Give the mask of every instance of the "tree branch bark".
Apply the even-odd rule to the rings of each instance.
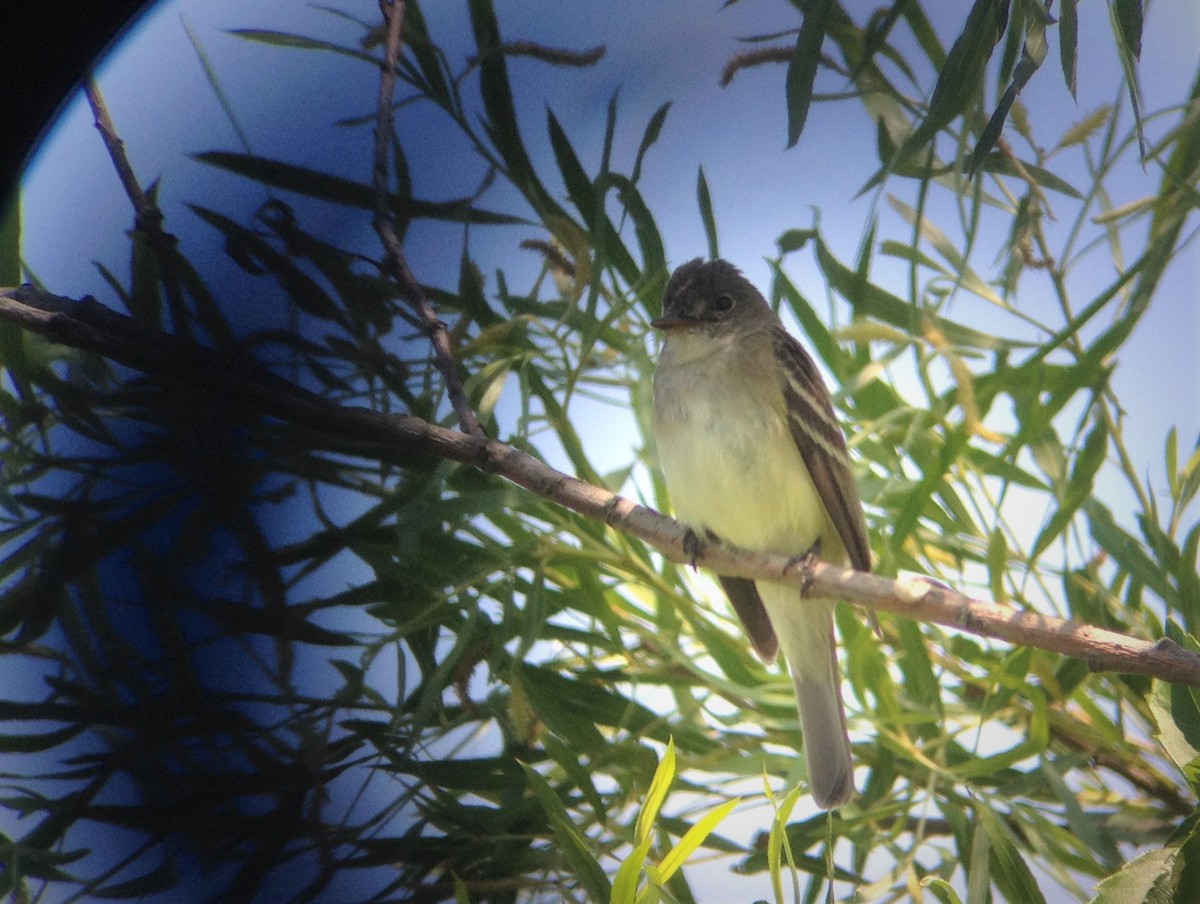
[[[675,562],[693,561],[689,532],[677,522],[652,509],[558,471],[530,455],[497,440],[449,429],[413,416],[382,414],[367,408],[338,405],[262,369],[254,360],[201,346],[196,343],[147,328],[89,298],[74,301],[30,286],[0,289],[0,319],[65,345],[88,350],[154,377],[240,404],[261,415],[381,448],[457,461],[498,475],[535,494],[647,542]],[[722,574],[794,584],[815,596],[837,598],[853,604],[1082,659],[1093,670],[1141,674],[1200,688],[1200,657],[1167,639],[1148,641],[1030,611],[1018,611],[966,596],[923,578],[891,579],[780,554],[750,552],[719,543],[704,543],[693,562]]]
[[[453,354],[447,325],[439,318],[409,266],[388,200],[388,153],[393,135],[393,99],[406,10],[406,0],[378,0],[386,28],[384,60],[381,70],[374,137],[373,178],[375,205],[373,225],[384,249],[383,269],[396,283],[425,328],[433,348],[435,363],[442,375],[451,404],[465,433],[479,438],[485,435],[474,410],[469,403]]]

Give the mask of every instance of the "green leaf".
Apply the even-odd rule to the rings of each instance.
[[[654,839],[648,839],[633,848],[622,863],[613,881],[610,904],[636,904],[639,880],[650,849]]]
[[[1008,901],[1018,901],[1024,904],[1044,904],[1045,899],[1031,871],[1020,854],[1011,831],[986,803],[981,803],[976,809],[982,828],[986,832],[990,846],[990,859],[992,879]]]
[[[1092,429],[1085,439],[1082,447],[1076,457],[1066,486],[1056,488],[1060,493],[1059,503],[1049,521],[1039,534],[1030,553],[1030,558],[1035,559],[1066,529],[1082,505],[1091,498],[1096,475],[1099,469],[1104,464],[1109,439],[1106,420],[1098,416]]]
[[[1140,58],[1142,46],[1142,33],[1144,22],[1143,7],[1142,0],[1111,0],[1122,42],[1132,55],[1135,60]]]
[[[1177,880],[1179,865],[1177,861],[1179,851],[1173,847],[1148,851],[1138,856],[1117,873],[1106,878],[1097,885],[1096,893],[1089,904],[1129,904],[1134,901],[1146,904],[1172,904],[1174,897],[1169,894],[1162,894],[1161,889],[1172,887]]]
[[[969,437],[965,429],[959,428],[948,434],[937,455],[936,461],[930,461],[919,483],[908,493],[905,503],[893,520],[892,543],[898,547],[914,530],[920,517],[926,513],[926,508],[935,492],[947,478],[948,473],[967,444]]]
[[[943,904],[963,904],[952,885],[940,878],[930,876],[921,880],[921,886],[927,889]]]
[[[658,866],[662,882],[668,882],[695,851],[739,803],[739,799],[733,799],[726,802],[708,812],[688,830],[676,845],[671,849]]]
[[[832,0],[814,0],[805,7],[803,19],[793,54],[789,62],[786,78],[786,95],[788,119],[788,138],[786,146],[790,148],[796,144],[803,129],[812,97],[815,78],[819,67],[821,50],[830,21],[830,15],[833,5]]]
[[[697,186],[697,199],[701,217],[707,241],[708,256],[711,261],[719,258],[719,249],[717,235],[717,231],[710,190],[704,172],[702,164],[698,169]]]
[[[1069,788],[1062,773],[1057,765],[1043,757],[1040,772],[1061,803],[1071,832],[1101,859],[1107,869],[1114,870],[1122,864],[1122,854],[1103,821],[1097,819],[1081,807],[1077,793]]]
[[[940,330],[949,342],[957,346],[1001,351],[1032,347],[1032,343],[993,336],[916,307],[872,283],[862,283],[855,272],[836,259],[819,237],[816,244],[818,263],[833,288],[849,302],[857,314],[869,316],[898,327],[915,336],[923,335],[923,319],[927,319]]]
[[[1200,705],[1191,689],[1161,681],[1154,680],[1151,692],[1146,699],[1157,726],[1156,736],[1172,760],[1195,787],[1200,779]]]
[[[648,150],[658,139],[671,105],[670,101],[662,104],[651,117],[644,133],[636,155],[635,162],[630,178],[632,182],[637,183],[640,179],[642,163]]]
[[[1045,33],[1045,17],[1036,6],[1030,6],[1031,15],[1026,19],[1026,35],[1021,57],[1012,76],[1012,80],[980,136],[973,151],[967,167],[967,175],[973,175],[981,163],[998,141],[1005,122],[1016,98],[1043,61],[1047,52]]]
[[[256,233],[220,213],[189,203],[188,207],[202,219],[225,235],[227,252],[243,267],[259,265],[277,278],[289,297],[299,308],[316,317],[328,320],[337,320],[341,314],[339,306],[313,278],[301,269],[285,254],[278,250]]]
[[[521,763],[529,785],[548,819],[562,851],[575,877],[579,880],[591,901],[605,901],[611,898],[612,888],[604,871],[594,856],[589,842],[576,826],[574,821],[563,805],[561,800],[544,778],[528,764]]]
[[[1118,56],[1124,73],[1134,117],[1139,146],[1143,159],[1147,154],[1146,144],[1143,129],[1141,94],[1137,73],[1137,62],[1140,57],[1143,21],[1142,0],[1112,0],[1108,5],[1117,41]]]
[[[1059,37],[1060,61],[1065,83],[1073,98],[1076,97],[1077,79],[1078,16],[1077,9],[1077,0],[1061,0],[1059,7]]]
[[[488,120],[486,126],[488,134],[504,161],[513,182],[543,219],[564,214],[544,187],[529,157],[519,128],[502,41],[492,0],[470,0],[469,7],[472,27],[477,46],[480,71],[479,86]]]
[[[649,839],[660,809],[665,800],[674,777],[676,757],[673,738],[668,744],[662,759],[656,769],[635,827],[635,841],[640,844]]]
[[[921,215],[913,208],[890,193],[887,197],[890,205],[910,224],[917,227],[922,238],[931,244],[934,248],[949,264],[955,277],[963,287],[984,299],[1003,307],[1004,303],[995,290],[982,279],[972,268],[956,244],[949,239],[931,220]]]
[[[1091,534],[1096,543],[1109,554],[1117,565],[1128,573],[1133,579],[1152,590],[1165,600],[1171,601],[1176,595],[1159,564],[1148,556],[1142,544],[1134,537],[1115,523],[1111,511],[1094,499],[1088,499],[1082,507],[1087,519]]]
[[[603,212],[598,203],[598,195],[595,187],[585,171],[565,132],[554,113],[547,109],[547,129],[552,151],[567,191],[568,196],[587,224],[594,230]]]
[[[345,56],[365,62],[376,68],[380,66],[380,59],[364,51],[301,35],[264,29],[228,29],[226,33],[245,40],[281,48],[325,51]]]
[[[24,735],[16,734],[0,734],[0,753],[11,754],[23,754],[40,752],[60,746],[80,734],[87,727],[82,724],[75,724],[41,734]]]
[[[9,204],[0,214],[0,286],[16,286],[22,282],[21,250],[21,238],[22,228],[20,198],[20,192],[15,190],[10,192]]]
[[[930,142],[937,133],[965,110],[966,106],[981,90],[984,67],[1003,31],[1007,16],[1008,0],[975,0],[963,29],[955,41],[939,74],[925,119],[909,137],[898,152],[898,159],[902,161]]]
[[[374,211],[375,193],[373,186],[281,161],[247,154],[219,151],[210,151],[192,155],[194,160],[242,175],[268,186],[297,193],[304,196],[365,210]],[[388,203],[404,219],[428,219],[484,225],[532,225],[529,219],[475,207],[466,199],[441,202],[432,202],[389,194]]]
[[[666,269],[666,258],[661,236],[653,216],[633,182],[626,176],[616,173],[608,173],[601,183],[602,189],[610,185],[615,187],[621,202],[631,216],[642,257],[642,279],[665,279]]]

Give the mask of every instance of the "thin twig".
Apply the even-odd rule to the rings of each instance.
[[[385,57],[381,69],[374,141],[373,185],[375,197],[373,226],[383,245],[385,272],[395,280],[410,305],[418,315],[432,344],[436,366],[442,374],[451,404],[465,433],[479,438],[485,435],[467,398],[454,358],[447,326],[437,315],[409,266],[396,229],[393,215],[388,206],[388,150],[393,131],[393,100],[406,8],[405,0],[378,0],[386,27]]]
[[[85,94],[93,114],[94,123],[101,136],[125,192],[134,207],[137,227],[149,232],[161,233],[162,213],[141,188],[124,148],[124,144],[118,135],[99,89],[94,80],[89,79],[85,85]]]
[[[184,291],[176,266],[175,248],[178,240],[164,228],[164,213],[140,185],[97,84],[89,79],[85,85],[85,94],[93,114],[94,123],[101,136],[122,186],[134,209],[134,232],[142,237],[159,263],[159,284],[164,292],[175,332],[190,337],[192,333]],[[150,304],[140,303],[136,293],[130,304],[131,311],[147,324],[156,326],[162,323],[162,312],[156,299]],[[218,332],[209,334],[216,342],[228,338]]]
[[[195,391],[213,394],[251,417],[270,417],[320,431],[341,447],[348,442],[361,443],[359,454],[389,456],[399,453],[458,461],[501,476],[535,494],[647,542],[675,562],[695,561],[721,574],[793,584],[819,597],[831,598],[1082,659],[1093,670],[1141,674],[1200,688],[1200,657],[1167,639],[1148,641],[1038,613],[1015,610],[972,598],[922,578],[892,579],[772,553],[754,553],[713,542],[695,550],[694,536],[678,523],[649,508],[558,471],[530,455],[481,434],[469,435],[410,416],[387,415],[367,408],[341,406],[263,370],[250,359],[215,350],[143,326],[89,298],[82,301],[57,296],[31,286],[0,290],[0,318],[68,346],[92,350],[117,362]]]

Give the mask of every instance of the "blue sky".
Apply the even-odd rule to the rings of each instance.
[[[765,289],[776,238],[784,229],[811,226],[817,208],[825,236],[842,260],[852,260],[873,216],[880,218],[880,236],[904,234],[887,202],[877,194],[854,196],[876,165],[873,128],[860,113],[848,116],[840,106],[815,105],[799,145],[785,151],[781,66],[744,72],[725,90],[717,80],[739,37],[795,27],[794,12],[785,0],[746,0],[724,11],[719,1],[669,0],[565,4],[548,0],[496,0],[503,36],[580,49],[606,43],[608,54],[592,69],[561,71],[524,59],[510,64],[526,137],[544,169],[554,170],[545,130],[545,108],[552,107],[588,166],[598,161],[608,100],[619,89],[618,166],[629,167],[647,121],[664,100],[674,102],[661,138],[646,160],[644,190],[674,264],[704,253],[705,240],[695,198],[696,169],[703,164],[713,195],[723,254]],[[101,70],[100,84],[142,182],[159,179],[168,227],[198,256],[221,256],[220,241],[182,205],[195,201],[245,219],[265,198],[252,184],[219,175],[186,155],[210,149],[239,150],[238,139],[205,79],[183,25],[187,23],[205,50],[256,153],[366,179],[372,151],[370,128],[332,128],[338,117],[372,112],[378,73],[358,62],[255,45],[223,33],[232,28],[265,27],[352,43],[358,27],[289,0],[171,0],[149,14]],[[130,210],[80,97],[68,103],[23,182],[25,256],[35,274],[56,293],[111,300],[91,261],[125,274]],[[1179,427],[1181,448],[1190,449],[1200,429],[1200,254],[1193,243],[1169,274],[1153,307],[1122,354],[1114,380],[1128,408],[1127,435],[1138,469],[1161,476],[1162,442],[1169,425]],[[1082,4],[1080,82],[1077,102],[1067,95],[1052,57],[1024,93],[1038,141],[1051,147],[1065,127],[1100,105],[1121,99],[1107,18],[1097,4]],[[1149,5],[1141,78],[1147,111],[1181,101],[1193,80],[1200,55],[1200,6],[1192,0],[1159,0]],[[474,186],[482,174],[435,115],[408,107],[398,117],[422,197],[455,197]],[[414,229],[408,251],[413,269],[425,281],[453,283],[462,239],[459,229],[435,226]],[[455,64],[471,51],[466,4],[438,0],[425,4],[431,30]],[[474,233],[472,250],[483,270],[535,268],[535,259],[515,246],[527,233]],[[376,248],[367,215],[313,209],[346,244]],[[1154,192],[1159,172],[1132,163],[1113,186],[1116,206]],[[603,431],[611,447],[590,446],[602,466],[627,464],[635,441],[631,419],[626,431]],[[810,299],[827,295],[808,252],[790,256],[787,269]],[[964,297],[951,312],[960,321],[1013,326],[986,306]],[[1099,267],[1078,272],[1072,289],[1086,299],[1107,281]],[[903,296],[906,270],[881,264],[874,278]],[[967,4],[945,4],[955,13],[937,24],[947,44],[962,23]],[[1054,303],[1040,286],[1017,303],[1035,314]],[[367,20],[378,15],[374,0],[353,0],[344,6]],[[1162,121],[1148,124],[1151,142],[1164,133]],[[837,80],[825,74],[817,87],[837,91]],[[994,261],[979,260],[976,267],[989,276]],[[873,4],[849,4],[860,15]],[[246,279],[231,267],[230,280]]]
[[[878,194],[854,195],[875,167],[873,132],[866,118],[834,105],[815,105],[799,147],[784,150],[781,66],[745,71],[725,90],[716,81],[738,38],[794,26],[789,3],[746,0],[726,10],[690,2],[575,4],[500,1],[497,5],[503,36],[575,48],[607,44],[607,56],[589,70],[558,70],[524,59],[510,65],[528,142],[544,162],[551,159],[544,126],[547,105],[557,114],[587,165],[599,159],[606,103],[619,90],[618,160],[629,166],[646,121],[661,102],[674,102],[661,138],[646,161],[644,192],[660,223],[671,263],[703,253],[705,242],[695,200],[696,169],[703,165],[713,193],[723,252],[764,288],[769,279],[765,260],[782,230],[811,225],[816,209],[829,242],[844,261],[852,258],[872,217],[879,216],[881,237],[900,222]],[[235,215],[252,211],[264,198],[250,184],[224,178],[188,158],[187,153],[215,148],[238,149],[237,139],[208,85],[183,28],[186,21],[207,53],[256,152],[361,177],[370,156],[370,129],[329,127],[348,112],[369,113],[373,103],[376,76],[369,67],[342,58],[262,47],[222,33],[237,27],[266,27],[350,42],[358,27],[306,6],[272,0],[178,0],[158,6],[103,68],[101,85],[141,179],[160,178],[169,227],[197,247],[214,241],[181,204],[197,200]],[[26,257],[39,277],[64,295],[98,291],[93,259],[122,272],[129,210],[80,98],[71,103],[24,180]],[[1161,390],[1161,374],[1169,371],[1186,399],[1200,391],[1200,330],[1193,303],[1200,268],[1194,248],[1176,266],[1118,365],[1117,384],[1124,398],[1138,401],[1129,425],[1136,452],[1150,470],[1158,465],[1166,426],[1176,423],[1187,446],[1200,430],[1200,407]],[[1052,55],[1024,94],[1039,143],[1052,146],[1065,126],[1120,95],[1107,18],[1093,11],[1081,17],[1079,100],[1067,96]],[[1150,5],[1140,74],[1148,111],[1181,100],[1190,84],[1200,47],[1200,10],[1189,0],[1160,0]],[[418,107],[399,113],[415,175],[426,196],[455,196],[481,176],[442,122]],[[437,226],[413,231],[408,254],[419,276],[431,280],[457,266],[458,230]],[[426,3],[431,30],[454,61],[470,51],[470,30],[464,3]],[[515,237],[478,231],[472,247],[485,271],[522,265]],[[1159,173],[1132,165],[1111,200],[1115,206],[1152,192]],[[788,269],[810,298],[825,294],[809,254],[791,255]],[[329,225],[370,243],[367,218],[351,215]],[[965,304],[953,313],[961,319],[990,318],[994,312]],[[1037,290],[1017,302],[1032,313],[1051,301]],[[937,23],[948,44],[966,10]],[[376,13],[374,3],[356,2],[345,8],[369,20]],[[826,73],[817,87],[835,91],[842,86]],[[1163,123],[1149,123],[1150,140],[1163,133]],[[1082,283],[1075,295],[1090,297]]]

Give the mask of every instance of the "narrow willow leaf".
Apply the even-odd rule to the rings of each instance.
[[[569,748],[551,733],[541,733],[540,742],[583,794],[592,810],[598,825],[605,826],[607,822],[607,812],[605,804],[596,787],[591,774],[578,755],[578,751]]]
[[[928,889],[941,904],[963,904],[954,888],[949,883],[942,879],[934,877],[927,877],[921,880],[921,887]]]
[[[1192,780],[1196,778],[1200,760],[1200,706],[1190,689],[1156,680],[1146,699],[1157,726],[1156,736],[1170,758],[1180,770]]]
[[[1117,39],[1118,57],[1124,71],[1131,107],[1134,115],[1136,132],[1142,157],[1146,158],[1147,148],[1143,126],[1141,94],[1137,71],[1137,62],[1140,57],[1143,21],[1142,0],[1113,0],[1108,5]]]
[[[668,743],[666,750],[654,774],[652,781],[636,823],[635,832],[635,839],[638,844],[646,842],[650,837],[659,811],[667,795],[675,774],[675,766],[676,758],[673,738]]]
[[[470,893],[466,884],[457,873],[453,873],[455,900],[456,904],[470,904]]]
[[[1082,505],[1090,498],[1096,475],[1105,459],[1109,437],[1106,422],[1101,418],[1097,418],[1073,464],[1070,477],[1056,510],[1037,538],[1030,553],[1030,558],[1035,559],[1066,529]]]
[[[89,896],[99,899],[118,900],[140,899],[176,888],[179,881],[179,875],[174,860],[168,856],[155,868],[141,875],[121,882],[103,886],[90,892]]]
[[[899,152],[899,157],[903,159],[930,142],[937,132],[954,120],[981,90],[984,67],[1003,31],[1007,20],[1008,0],[975,0],[963,29],[949,51],[945,65],[941,67],[925,119],[906,141]]]
[[[1073,98],[1076,97],[1077,79],[1078,16],[1077,11],[1077,0],[1062,0],[1059,7],[1059,37],[1060,61],[1065,83]]]
[[[670,101],[662,104],[651,117],[642,138],[636,155],[635,162],[631,175],[631,179],[635,184],[639,181],[644,157],[651,146],[658,140],[671,105]]]
[[[983,829],[987,834],[990,845],[990,860],[993,880],[1007,900],[1024,902],[1022,904],[1044,904],[1045,900],[1036,880],[1021,855],[1010,830],[985,803],[981,803],[977,809]]]
[[[1130,862],[1119,872],[1107,877],[1096,886],[1096,893],[1089,904],[1128,904],[1132,902],[1171,901],[1176,900],[1169,894],[1156,898],[1152,893],[1164,883],[1168,886],[1174,884],[1179,848],[1169,847],[1143,853]]]
[[[458,111],[461,105],[457,94],[457,90],[451,87],[452,78],[444,66],[444,57],[436,46],[432,43],[424,17],[419,4],[407,4],[404,25],[404,45],[410,51],[420,67],[426,89],[433,100],[448,110]]]
[[[1084,503],[1083,507],[1092,537],[1099,546],[1104,549],[1117,565],[1124,570],[1136,581],[1170,602],[1176,595],[1159,564],[1152,559],[1138,540],[1116,524],[1111,512],[1096,500],[1092,499]]]
[[[829,23],[833,0],[815,0],[807,5],[793,54],[788,66],[786,78],[786,94],[788,121],[788,138],[786,146],[790,148],[796,144],[804,127],[812,97],[815,79],[820,63],[821,50]]]
[[[528,783],[549,821],[553,831],[560,844],[559,848],[568,862],[575,877],[580,881],[590,900],[605,901],[611,897],[612,889],[607,876],[592,852],[590,843],[577,827],[558,796],[543,776],[527,764],[522,764]]]
[[[1080,805],[1077,793],[1069,788],[1057,765],[1043,758],[1040,772],[1062,804],[1069,829],[1088,849],[1099,857],[1108,870],[1115,870],[1122,864],[1123,860],[1120,850],[1103,823],[1084,811]]]
[[[956,277],[962,286],[973,293],[1001,307],[1007,307],[996,291],[976,273],[954,243],[927,217],[919,215],[916,210],[895,196],[889,193],[887,197],[890,205],[911,225],[917,226],[922,237],[932,245],[950,265]]]
[[[1018,95],[1044,60],[1047,50],[1044,23],[1030,20],[1027,25],[1026,37],[1019,62],[1013,74],[1011,82],[1001,99],[975,145],[967,169],[968,175],[973,175],[999,139],[1005,122]]]
[[[1112,6],[1116,15],[1116,19],[1122,41],[1129,50],[1135,60],[1140,58],[1142,47],[1142,33],[1144,22],[1143,7],[1142,0],[1112,0]]]
[[[469,5],[472,28],[477,46],[480,71],[479,86],[488,119],[486,131],[505,162],[510,178],[542,218],[554,215],[563,215],[563,211],[546,190],[529,156],[520,131],[499,28],[492,0],[470,0]]]
[[[698,169],[697,186],[697,199],[702,222],[706,237],[709,260],[715,260],[719,258],[719,250],[716,224],[713,209],[711,194],[702,164]]]
[[[872,283],[861,285],[854,272],[834,257],[822,240],[817,241],[817,258],[823,272],[835,290],[849,302],[857,314],[870,316],[908,331],[913,335],[922,335],[922,317],[926,316],[945,336],[948,341],[957,346],[996,350],[1009,350],[1031,347],[1032,343],[993,336],[936,315],[926,315],[912,305]]]
[[[669,881],[688,859],[704,842],[708,837],[739,803],[739,798],[728,801],[708,812],[689,829],[675,846],[668,852],[659,865],[661,880],[665,882]]]
[[[297,307],[316,317],[327,320],[337,320],[341,314],[341,309],[320,284],[286,255],[278,250],[252,230],[248,229],[225,215],[196,205],[187,205],[195,214],[225,235],[227,251],[239,260],[262,266],[261,272],[269,272],[276,278]]]
[[[647,839],[633,849],[622,863],[613,881],[610,904],[636,904],[639,880],[653,840]]]
[[[0,735],[0,753],[11,754],[22,754],[33,753],[48,750],[65,743],[75,737],[87,727],[82,724],[66,725],[60,729],[40,734],[27,735],[11,734]]]
[[[614,186],[622,203],[631,216],[642,257],[642,277],[650,279],[659,278],[665,279],[666,265],[665,249],[656,223],[652,214],[635,185],[628,177],[617,173],[608,173],[601,184],[601,190],[608,185]]]
[[[1006,538],[1002,529],[997,525],[989,533],[987,553],[987,561],[989,580],[989,589],[994,601],[1002,604],[1007,598],[1004,581],[1007,572],[1008,560],[1008,550]]]
[[[551,109],[546,109],[546,130],[550,139],[550,147],[554,155],[554,162],[558,163],[558,171],[563,177],[563,183],[566,187],[566,194],[589,226],[595,229],[596,217],[601,212],[596,204],[596,194],[595,189],[563,128]]]
[[[193,159],[245,176],[266,185],[321,200],[367,210],[374,210],[375,194],[373,186],[281,161],[240,153],[211,151],[193,155]],[[491,225],[532,225],[529,219],[474,207],[468,198],[440,203],[390,195],[388,203],[409,219],[430,219]]]
[[[326,51],[345,56],[365,62],[376,68],[380,67],[380,60],[374,56],[356,48],[344,46],[330,42],[295,34],[263,29],[229,29],[226,33],[245,40],[275,47]]]
[[[969,434],[965,429],[959,428],[949,433],[938,453],[936,461],[930,461],[919,484],[910,491],[904,504],[893,523],[893,542],[899,545],[912,533],[921,517],[928,514],[927,509],[935,492],[946,479],[949,472],[968,442]]]
[[[776,805],[764,773],[764,783],[768,797],[775,808],[768,839],[767,860],[774,899],[777,903],[784,901],[782,868],[785,855],[787,863],[794,868],[795,863],[787,829],[787,822],[800,795],[800,787],[794,787],[780,804]]]
[[[12,191],[9,205],[0,213],[0,286],[15,286],[21,284],[23,276],[21,262],[21,243],[22,227],[21,206],[18,192]]]

